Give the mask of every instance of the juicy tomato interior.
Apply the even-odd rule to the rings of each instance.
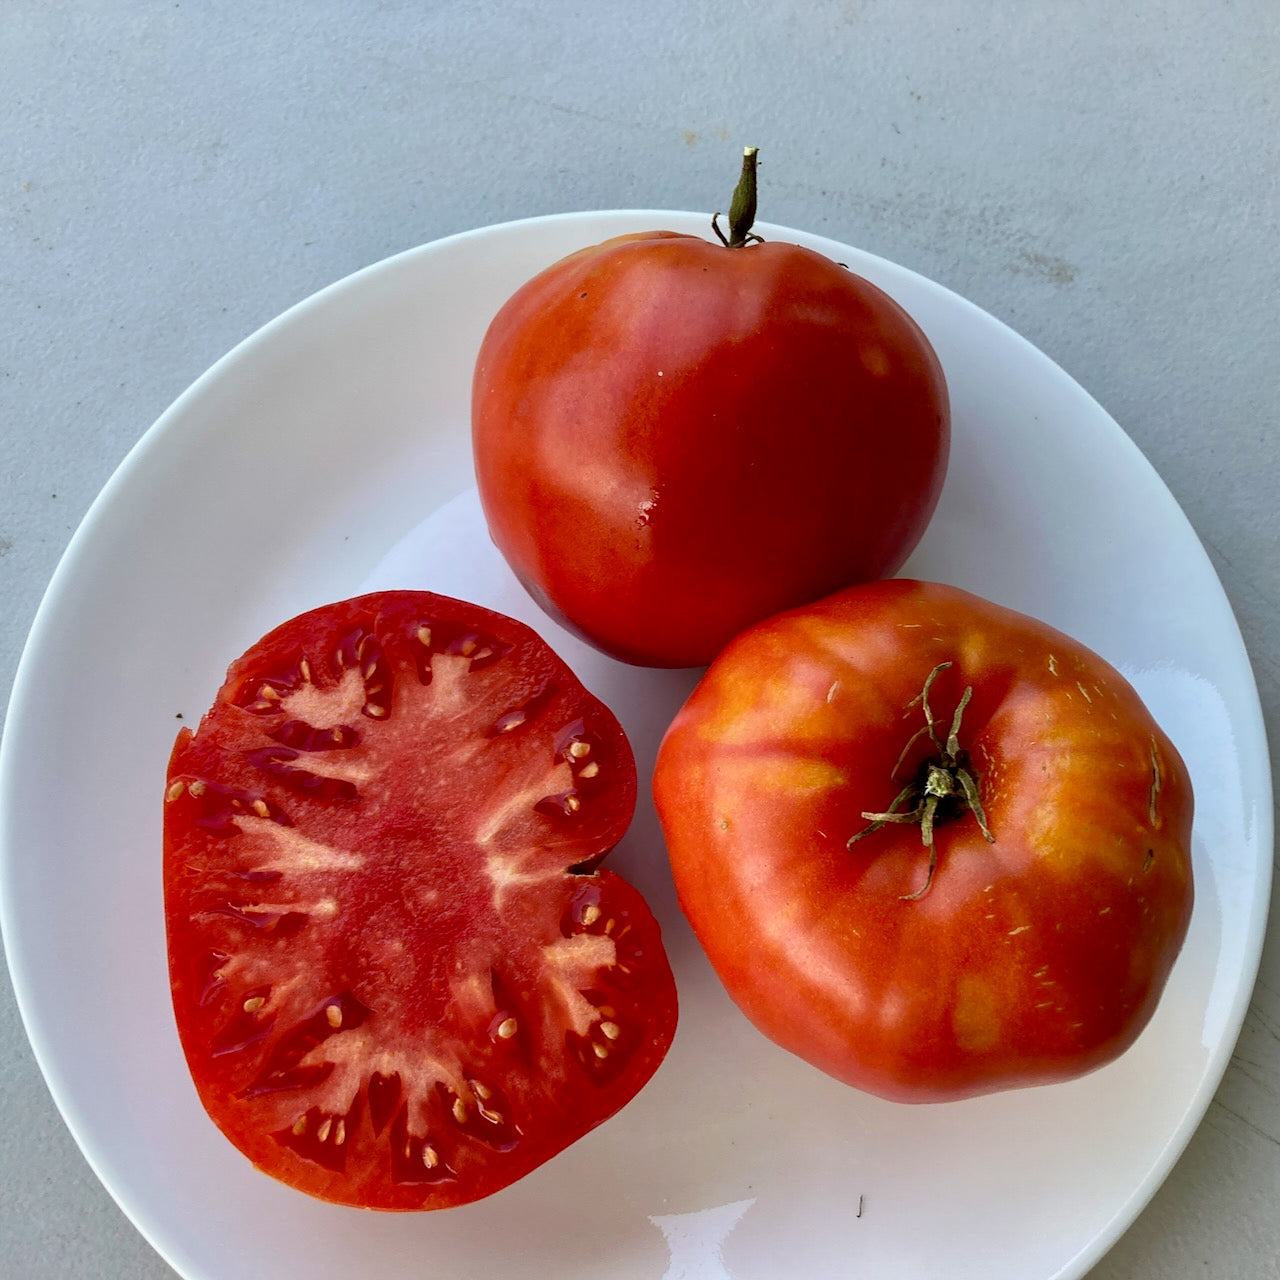
[[[471,1201],[510,1184],[616,1112],[650,1079],[671,1043],[676,1017],[675,988],[656,923],[638,891],[597,864],[625,833],[634,807],[637,780],[629,745],[618,722],[531,630],[499,614],[423,592],[388,592],[326,606],[284,624],[239,658],[197,732],[181,731],[170,764],[165,810],[165,890],[172,988],[180,1036],[201,1100],[218,1126],[260,1168],[287,1183],[328,1200],[384,1209],[436,1208]]]

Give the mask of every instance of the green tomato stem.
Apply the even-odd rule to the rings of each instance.
[[[758,147],[745,147],[740,176],[731,201],[729,213],[730,247],[739,247],[749,242],[757,208],[757,175]]]
[[[757,208],[757,179],[758,147],[745,147],[740,175],[732,197],[729,213],[729,235],[727,239],[719,225],[720,213],[715,214],[712,220],[712,227],[721,242],[728,248],[738,248],[763,239],[752,231]]]

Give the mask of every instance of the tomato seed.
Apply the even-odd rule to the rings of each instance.
[[[460,1124],[464,1124],[467,1119],[467,1110],[465,1102],[461,1098],[457,1098],[453,1104],[452,1113],[456,1121]]]
[[[602,1060],[607,1057],[609,1051],[607,1046],[596,1042],[592,1044],[593,1052],[597,1058]]]
[[[595,904],[588,904],[583,910],[581,914],[582,923],[586,926],[594,924],[600,917],[602,913],[600,907]]]
[[[331,1118],[326,1117],[317,1132],[317,1140],[322,1143],[327,1141],[331,1129],[332,1123]]]
[[[179,780],[170,785],[166,793],[166,801],[173,801],[180,797],[186,789],[186,785],[183,781]]]
[[[430,647],[432,640],[432,633],[430,627],[424,625],[417,630],[417,638],[420,643],[426,647]]]
[[[592,778],[598,775],[599,771],[599,767],[598,763],[593,761],[584,766],[579,772],[579,777],[586,779]]]
[[[253,996],[244,1001],[242,1007],[245,1012],[250,1013],[256,1012],[262,1008],[266,1002],[265,996]]]
[[[605,1021],[600,1024],[601,1033],[611,1040],[617,1040],[620,1034],[620,1028],[617,1023],[610,1021]]]
[[[421,1157],[422,1162],[426,1168],[433,1169],[439,1164],[439,1158],[437,1153],[433,1147],[429,1145],[424,1145],[422,1150]]]
[[[581,740],[575,740],[568,745],[567,754],[576,759],[580,759],[590,754],[591,748],[590,744]]]
[[[515,1035],[518,1029],[517,1020],[513,1017],[508,1017],[497,1027],[497,1033],[500,1038],[509,1039]]]
[[[343,1015],[341,1007],[336,1004],[331,1004],[326,1007],[325,1012],[326,1019],[330,1027],[337,1029],[342,1025]]]

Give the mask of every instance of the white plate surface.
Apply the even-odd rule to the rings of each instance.
[[[469,598],[532,622],[624,720],[644,776],[664,726],[694,677],[629,669],[595,654],[539,615],[489,545],[471,486],[467,399],[473,355],[488,319],[515,286],[560,255],[613,234],[661,226],[706,233],[704,217],[666,212],[565,215],[490,228],[428,245],[369,268],[302,303],[240,345],[182,396],[127,457],[75,535],[39,613],[16,681],[0,763],[0,915],[20,1009],[56,1102],[95,1172],[152,1244],[188,1280],[614,1277],[1062,1280],[1083,1275],[1134,1218],[1185,1145],[1220,1080],[1244,1016],[1264,933],[1272,844],[1269,774],[1258,696],[1232,613],[1202,547],[1162,482],[1119,427],[1065,373],[999,322],[933,283],[845,245],[765,226],[844,262],[894,294],[922,324],[942,358],[954,400],[954,458],[935,522],[904,573],[952,582],[1041,617],[1096,648],[1129,676],[1186,757],[1198,795],[1194,847],[1198,897],[1188,940],[1153,1024],[1120,1061],[1078,1082],[932,1107],[890,1105],[834,1083],[760,1038],[725,998],[676,908],[658,828],[646,799],[611,863],[645,890],[662,920],[682,996],[680,1032],[658,1076],[624,1112],[508,1191],[465,1209],[422,1215],[376,1215],[317,1203],[256,1173],[205,1119],[183,1062],[170,1010],[162,918],[159,797],[178,715],[191,724],[211,700],[228,662],[279,621],[320,603],[380,587],[428,588]]]

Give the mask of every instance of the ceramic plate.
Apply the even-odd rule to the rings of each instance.
[[[364,270],[295,307],[232,351],[175,403],[125,460],[75,535],[39,613],[16,681],[0,765],[2,920],[14,984],[36,1054],[63,1115],[96,1173],[148,1240],[188,1280],[634,1277],[1050,1280],[1082,1276],[1139,1212],[1190,1137],[1223,1073],[1244,1015],[1261,948],[1271,860],[1269,772],[1257,695],[1233,616],[1201,545],[1163,484],[1117,424],[1054,364],[997,321],[939,286],[845,245],[765,226],[844,262],[896,296],[928,332],[945,366],[954,402],[954,456],[939,512],[905,573],[949,581],[1040,617],[1094,647],[1127,674],[1186,757],[1195,784],[1197,901],[1189,935],[1156,1018],[1119,1062],[1073,1083],[930,1107],[891,1105],[836,1084],[761,1039],[725,998],[676,908],[656,822],[646,801],[611,864],[645,891],[662,921],[681,989],[681,1026],[666,1064],[628,1109],[526,1179],[485,1202],[439,1214],[379,1215],[317,1203],[256,1173],[204,1117],[184,1065],[170,1011],[162,917],[160,853],[162,779],[175,730],[206,709],[230,660],[277,623],[314,605],[379,587],[428,588],[469,598],[534,623],[628,726],[643,777],[664,726],[694,677],[624,668],[587,649],[540,616],[490,548],[471,488],[467,400],[473,354],[492,312],[525,278],[568,251],[620,232],[661,226],[706,233],[703,216],[643,212],[567,215],[489,228],[428,245]]]

